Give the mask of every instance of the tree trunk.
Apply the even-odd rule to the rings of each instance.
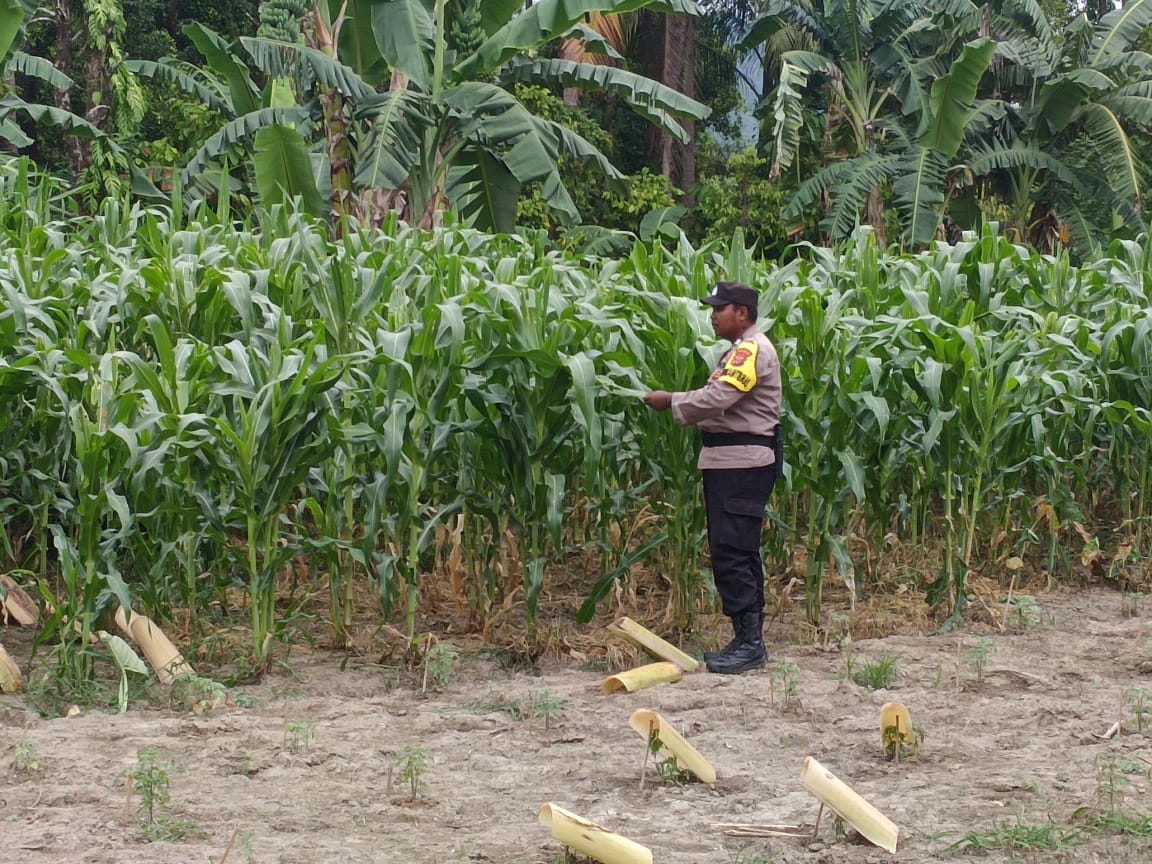
[[[344,219],[351,215],[358,216],[353,193],[353,155],[348,123],[345,112],[346,102],[344,95],[336,88],[322,86],[320,98],[323,113],[327,152],[329,160],[330,196],[330,213],[334,221],[335,236],[342,236]],[[321,11],[317,8],[314,12],[312,37],[315,43],[314,47],[333,60],[338,60],[338,50],[333,31],[327,24]]]
[[[645,13],[636,35],[645,59],[645,70],[651,77],[689,97],[696,98],[696,21],[692,16]],[[690,207],[693,201],[691,188],[696,181],[696,132],[694,120],[680,121],[689,138],[689,144],[681,144],[664,130],[654,127],[649,137],[649,164],[670,179],[672,183],[683,191],[683,202]]]
[[[88,46],[85,54],[84,69],[87,94],[86,119],[106,133],[112,131],[112,115],[110,99],[112,95],[111,76],[107,57],[102,53]],[[110,32],[105,38],[110,38]]]
[[[584,46],[582,41],[574,38],[565,38],[561,43],[560,59],[579,62],[584,58]],[[563,102],[571,108],[579,105],[580,88],[570,86],[563,88]]]
[[[869,193],[865,205],[864,222],[873,228],[877,244],[880,249],[886,249],[888,244],[886,233],[885,210],[883,197],[879,188],[875,186]]]
[[[75,27],[71,0],[56,0],[56,65],[68,75],[74,72],[76,40],[84,34],[83,21],[77,31]],[[63,144],[73,179],[78,178],[89,165],[91,157],[89,148],[76,135],[64,135]],[[72,101],[68,90],[54,90],[56,108],[72,113]]]

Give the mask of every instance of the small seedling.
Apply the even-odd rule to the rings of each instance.
[[[179,771],[177,767],[163,758],[160,750],[154,749],[138,750],[136,766],[129,772],[130,784],[130,794],[135,794],[140,802],[137,820],[145,837],[152,841],[167,841],[178,840],[197,832],[192,822],[172,820],[166,812],[170,801],[170,772]]]
[[[777,686],[779,686],[781,694],[781,709],[785,710],[795,701],[801,677],[801,670],[794,664],[782,663],[772,672],[771,697],[774,701]]]
[[[203,714],[227,705],[229,701],[227,689],[223,685],[209,678],[197,675],[184,675],[173,681],[170,692],[171,705],[176,710],[189,711],[195,714]]]
[[[137,763],[131,774],[132,792],[140,798],[141,820],[147,828],[154,825],[159,811],[167,807],[170,800],[169,788],[170,784],[168,769],[170,765],[160,759],[159,751],[154,749],[144,749],[137,752]]]
[[[993,650],[993,642],[987,638],[980,638],[968,652],[967,657],[968,665],[972,668],[976,675],[977,687],[982,687],[983,679],[988,660]]]
[[[406,746],[399,755],[397,762],[400,782],[409,784],[411,800],[417,800],[420,796],[424,771],[433,763],[431,757],[427,750],[421,747]]]
[[[1100,755],[1097,765],[1097,780],[1096,799],[1109,816],[1121,814],[1124,796],[1131,785],[1133,776],[1140,775],[1147,778],[1150,773],[1148,765],[1122,754],[1111,753]]]
[[[255,854],[256,836],[252,831],[246,831],[241,835],[239,853],[244,864],[255,864],[256,858]]]
[[[937,665],[936,671],[933,683],[933,689],[939,689],[942,687],[944,679],[944,670],[942,665]]]
[[[1141,608],[1145,595],[1140,592],[1122,593],[1122,617],[1129,618],[1139,617]]]
[[[565,701],[549,690],[545,690],[530,693],[528,697],[528,709],[527,714],[533,720],[543,720],[545,730],[549,728],[551,722],[560,716]]]
[[[1042,608],[1033,596],[1027,595],[1017,595],[1012,601],[1011,608],[1012,618],[1018,628],[1026,630],[1033,626],[1040,624],[1044,619],[1044,613]]]
[[[686,785],[691,782],[692,776],[691,772],[680,767],[675,756],[671,755],[664,759],[659,758],[663,745],[656,728],[652,728],[649,734],[648,745],[648,752],[656,761],[657,773],[663,781],[677,787]]]
[[[883,745],[887,759],[900,762],[907,758],[918,755],[920,747],[926,737],[926,732],[923,727],[915,723],[910,731],[902,731],[896,726],[885,727],[883,731]]]
[[[428,649],[425,656],[423,685],[421,690],[426,691],[430,685],[434,691],[440,691],[449,683],[455,665],[459,657],[459,653],[451,643],[445,642],[440,642]]]
[[[849,663],[849,673],[853,681],[860,686],[873,690],[887,689],[895,682],[898,671],[898,657],[894,655],[886,655],[878,660],[866,659],[863,664],[857,666],[854,661]]]
[[[296,753],[300,750],[305,748],[314,740],[315,721],[307,720],[295,720],[286,722],[284,737],[284,746],[292,753]]]
[[[1145,719],[1152,711],[1152,693],[1144,688],[1131,688],[1126,691],[1126,700],[1133,717],[1136,721],[1138,733],[1142,733]]]
[[[20,742],[17,746],[14,754],[13,767],[16,772],[30,774],[39,771],[39,747],[36,741],[28,739]]]

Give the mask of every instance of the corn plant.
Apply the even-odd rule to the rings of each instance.
[[[219,413],[212,418],[211,436],[216,456],[215,468],[222,495],[220,505],[243,533],[254,655],[258,665],[267,662],[276,626],[276,575],[281,565],[296,553],[293,545],[282,545],[281,514],[292,501],[314,462],[331,451],[326,426],[332,408],[326,394],[341,375],[339,358],[320,360],[312,343],[295,348],[288,340],[283,317],[266,350],[234,341],[216,350],[215,360],[224,377],[214,387]]]
[[[464,228],[417,231],[392,221],[330,237],[325,227],[279,205],[237,224],[226,194],[217,209],[145,208],[110,199],[91,218],[77,219],[60,188],[17,162],[0,165],[0,509],[0,559],[32,573],[53,611],[37,639],[54,648],[62,677],[80,686],[104,654],[89,647],[116,603],[179,619],[200,636],[205,612],[249,617],[253,659],[263,665],[294,604],[325,596],[334,638],[344,642],[365,586],[379,597],[380,615],[402,617],[411,648],[429,579],[446,579],[459,613],[484,631],[517,618],[532,629],[554,575],[578,558],[590,570],[580,618],[588,621],[619,580],[641,563],[667,579],[669,614],[682,627],[712,602],[704,569],[705,517],[699,491],[697,434],[647,410],[640,397],[649,388],[687,390],[702,385],[720,352],[699,301],[719,278],[740,278],[762,289],[762,322],[782,359],[788,465],[770,506],[765,552],[773,569],[806,559],[806,616],[819,625],[826,577],[831,573],[855,599],[882,585],[888,550],[910,544],[933,554],[922,589],[951,624],[963,613],[967,575],[1011,552],[1058,574],[1103,536],[1092,524],[1117,522],[1133,560],[1149,558],[1152,238],[1114,244],[1106,258],[1076,266],[1065,257],[1040,257],[987,230],[910,255],[888,254],[865,229],[834,249],[801,247],[787,264],[757,261],[737,235],[730,244],[636,245],[625,258],[576,260],[538,238],[494,237]],[[247,586],[247,603],[236,605],[235,584]]]

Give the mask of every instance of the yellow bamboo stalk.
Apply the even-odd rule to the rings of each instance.
[[[24,627],[32,628],[36,626],[39,616],[39,610],[36,604],[9,576],[0,574],[0,618],[6,621],[9,616]]]
[[[609,677],[601,685],[604,693],[613,693],[622,690],[630,692],[663,683],[679,681],[683,674],[683,670],[675,664],[670,662],[663,662],[650,664],[625,671]]]
[[[155,671],[159,681],[164,684],[170,684],[178,678],[187,675],[195,675],[195,671],[158,626],[147,617],[135,614],[131,614],[131,621],[127,620],[123,608],[118,608],[115,614],[116,625],[137,644],[148,661]]]
[[[804,785],[822,804],[827,806],[872,843],[892,853],[896,851],[898,839],[898,828],[888,818],[812,757],[807,757],[802,765],[801,778]]]
[[[648,741],[654,731],[661,742],[661,753],[665,753],[675,758],[678,766],[689,771],[705,784],[712,784],[716,782],[716,771],[709,761],[681,736],[679,732],[658,713],[649,709],[638,709],[630,716],[629,725]]]
[[[540,809],[539,822],[550,829],[552,837],[574,851],[605,864],[652,864],[653,858],[650,849],[548,802]]]
[[[22,692],[25,688],[25,683],[19,667],[7,652],[0,644],[0,692],[5,693]]]
[[[881,709],[880,720],[880,728],[883,748],[887,753],[890,748],[894,749],[893,757],[900,762],[900,751],[903,744],[914,746],[914,735],[909,710],[905,704],[898,702],[890,702],[884,704]]]
[[[699,666],[699,661],[636,622],[627,617],[622,617],[608,626],[608,630],[660,660],[674,663],[686,672],[695,672]]]

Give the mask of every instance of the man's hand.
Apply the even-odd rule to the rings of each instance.
[[[657,411],[665,411],[671,408],[672,404],[672,394],[666,391],[659,390],[653,391],[645,395],[644,400],[647,405]]]

